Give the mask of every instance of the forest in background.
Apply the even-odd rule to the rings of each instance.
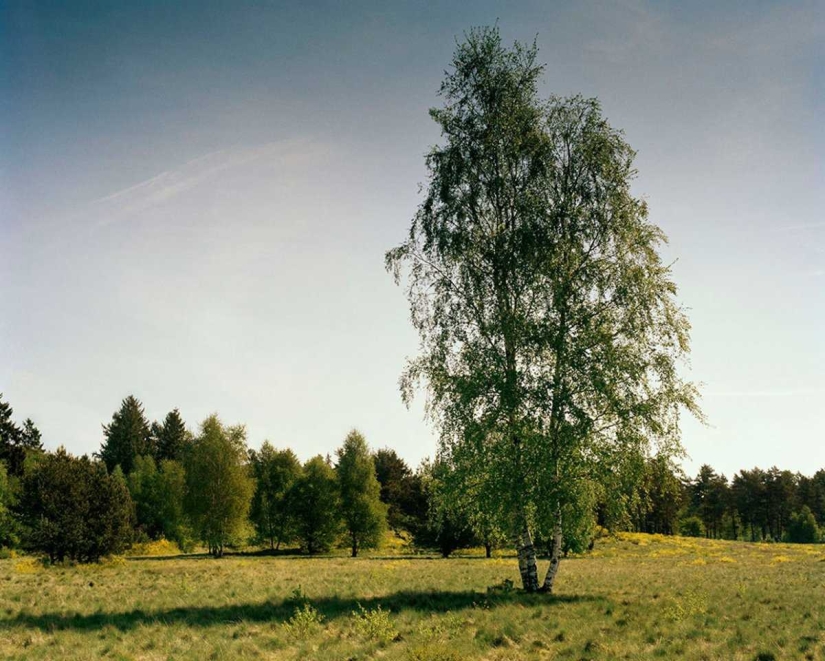
[[[438,552],[446,557],[462,548],[485,547],[488,557],[495,548],[508,546],[505,536],[488,523],[480,508],[445,497],[443,486],[450,478],[447,463],[430,459],[413,469],[392,448],[370,450],[364,436],[351,430],[334,456],[316,456],[302,463],[291,449],[278,449],[266,440],[258,450],[249,449],[243,425],[226,425],[214,414],[201,423],[197,434],[190,431],[176,408],[160,422],[149,422],[138,398],[125,398],[104,429],[102,448],[92,457],[74,457],[63,449],[45,451],[39,430],[30,418],[16,424],[10,404],[0,398],[0,549],[19,549],[47,556],[52,561],[93,561],[148,540],[168,539],[187,552],[201,545],[218,557],[228,548],[258,547],[273,552],[327,553],[335,548],[347,548],[355,557],[361,550],[379,548],[388,529],[412,552]],[[704,464],[694,478],[685,475],[672,456],[640,456],[617,467],[607,484],[591,484],[592,507],[577,528],[564,536],[564,552],[585,552],[602,532],[630,531],[760,542],[821,542],[825,525],[825,468],[810,476],[776,468],[741,470],[730,479]],[[552,540],[538,540],[538,546],[549,553]]]

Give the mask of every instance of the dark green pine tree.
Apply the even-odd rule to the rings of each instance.
[[[27,418],[24,422],[21,432],[21,445],[28,451],[33,451],[40,452],[44,451],[42,443],[42,434],[31,419]]]
[[[41,440],[41,433],[30,418],[26,419],[22,429],[15,424],[12,419],[13,410],[9,403],[2,401],[2,393],[0,393],[0,461],[5,462],[8,474],[19,477],[23,472],[25,460],[30,452],[42,452],[43,448]]]
[[[103,426],[105,439],[97,456],[103,461],[110,473],[116,466],[120,466],[124,474],[128,474],[132,471],[136,457],[144,455],[153,455],[152,440],[150,428],[145,416],[143,406],[139,400],[130,395],[122,401],[120,409],[114,413],[110,424]]]
[[[152,434],[154,441],[155,457],[156,461],[170,460],[181,461],[184,448],[187,442],[187,430],[179,410],[176,408],[167,414],[162,424],[152,423]]]
[[[19,459],[17,451],[19,447],[21,438],[21,431],[12,420],[13,409],[8,402],[2,401],[2,393],[0,393],[0,461],[5,461],[9,474],[17,474],[15,469]]]

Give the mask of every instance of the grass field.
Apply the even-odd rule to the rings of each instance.
[[[557,595],[550,597],[487,587],[518,578],[514,558],[457,557],[448,560],[403,557],[321,558],[231,556],[218,560],[200,556],[119,559],[95,566],[45,568],[29,557],[0,560],[0,659],[394,659],[443,661],[469,659],[825,659],[825,546],[762,545],[625,534],[616,539],[601,540],[592,554],[562,562]]]

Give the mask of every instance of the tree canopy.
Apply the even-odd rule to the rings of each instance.
[[[576,506],[583,481],[597,479],[621,453],[645,453],[652,443],[672,453],[678,449],[678,419],[683,407],[697,413],[695,388],[681,379],[676,366],[689,350],[688,321],[675,300],[676,287],[658,252],[666,235],[648,219],[647,203],[631,194],[634,153],[621,134],[604,120],[598,100],[579,97],[540,99],[537,89],[541,72],[535,44],[505,47],[496,28],[473,29],[456,48],[452,66],[440,88],[444,106],[430,111],[444,139],[427,154],[428,185],[405,242],[386,253],[387,266],[399,280],[406,273],[412,323],[421,335],[421,354],[409,362],[402,378],[402,393],[408,401],[421,379],[428,389],[428,410],[440,430],[440,455],[472,489],[494,490],[500,497],[489,500],[486,514],[515,540],[524,589],[539,590],[533,535],[554,536],[556,552],[542,587],[552,591],[564,527],[562,512]]]
[[[253,491],[253,484],[247,469],[246,431],[242,425],[225,426],[215,414],[202,422],[200,433],[193,441],[185,456],[185,469],[186,483],[185,506],[197,534],[214,556],[222,556],[226,546],[234,540],[246,522]]]
[[[336,471],[340,491],[343,522],[349,539],[352,557],[356,557],[360,548],[374,548],[378,546],[387,527],[387,507],[380,499],[381,488],[376,476],[375,465],[362,433],[352,429],[345,439],[343,445],[337,452],[338,460]]]
[[[252,501],[250,516],[260,539],[269,543],[270,549],[275,550],[280,548],[281,544],[293,540],[295,532],[294,486],[301,473],[301,463],[291,449],[277,450],[266,440],[258,451],[250,451],[250,462],[255,482],[255,489]]]

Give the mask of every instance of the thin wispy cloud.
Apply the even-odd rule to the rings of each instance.
[[[145,180],[95,200],[91,204],[103,215],[97,226],[106,226],[165,203],[179,195],[213,180],[221,173],[256,162],[275,158],[282,159],[296,165],[318,154],[318,146],[300,139],[282,142],[272,142],[256,147],[239,147],[217,150],[188,161],[176,168],[164,171]]]

